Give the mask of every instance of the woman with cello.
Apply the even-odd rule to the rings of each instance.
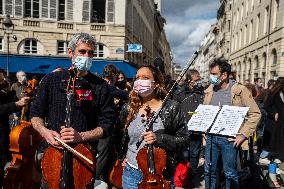
[[[160,187],[154,186],[156,181],[161,179],[172,180],[175,167],[177,153],[182,149],[187,146],[188,140],[188,133],[185,120],[179,106],[176,102],[169,100],[166,103],[158,117],[153,124],[151,129],[145,131],[145,118],[149,116],[150,114],[159,110],[166,95],[164,80],[162,74],[154,67],[148,65],[141,67],[137,70],[132,91],[130,93],[130,97],[128,105],[124,106],[120,117],[121,121],[125,126],[125,131],[128,132],[129,139],[126,156],[123,163],[124,167],[122,178],[122,186],[124,189],[147,188],[145,184],[149,184],[149,188],[169,188],[170,186],[167,181],[161,181]],[[157,168],[159,167],[161,162],[166,162],[166,171],[162,170],[155,170],[151,173],[157,174],[161,173],[158,178],[151,181],[147,180],[146,176],[148,168],[142,167],[140,166],[153,164]],[[153,149],[154,154],[151,155],[147,154],[141,153],[143,148],[146,144],[148,153],[149,149]],[[143,141],[140,146],[136,143],[140,140],[141,136],[145,139]],[[162,153],[156,154],[156,147]],[[166,155],[166,158],[159,155]],[[154,148],[150,146],[154,144]],[[173,183],[171,183],[171,187],[173,187]],[[149,162],[150,159],[154,162]]]

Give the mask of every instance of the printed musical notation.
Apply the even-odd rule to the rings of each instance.
[[[218,106],[208,105],[199,105],[192,116],[187,125],[188,126],[188,130],[200,132],[206,132],[207,130],[212,124],[219,110],[219,108]]]
[[[210,131],[210,133],[223,135],[227,136],[231,136],[235,137],[239,130],[242,124],[249,109],[249,107],[241,107],[224,105],[219,113],[217,118]]]
[[[219,106],[205,105],[199,105],[195,112],[189,121],[187,125],[189,130],[191,131],[202,132],[206,132],[212,125],[212,127],[209,132],[209,133],[235,137],[239,130],[242,124],[249,109],[249,107],[242,107],[230,106],[226,105],[222,106],[221,110],[219,112]],[[217,117],[215,121],[215,119],[216,115]]]

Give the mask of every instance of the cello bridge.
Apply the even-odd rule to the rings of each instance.
[[[147,183],[152,184],[157,182],[157,180],[148,180]]]

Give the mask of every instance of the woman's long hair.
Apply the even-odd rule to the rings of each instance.
[[[284,92],[284,77],[279,77],[276,82],[272,89],[271,90],[271,95],[274,96],[278,93],[282,92],[280,91]]]
[[[151,71],[155,81],[156,87],[154,90],[155,98],[162,100],[164,99],[167,93],[166,86],[165,88],[164,78],[160,71],[156,68],[150,65],[142,65],[137,71],[142,68],[147,68]],[[142,97],[140,96],[132,89],[129,95],[129,103],[130,107],[128,111],[128,115],[126,119],[125,128],[126,129],[127,129],[130,123],[138,112],[142,105],[143,104]],[[135,77],[134,80],[135,82]]]

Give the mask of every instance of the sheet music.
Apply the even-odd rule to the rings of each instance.
[[[221,110],[215,122],[210,131],[210,133],[223,135],[227,136],[231,136],[235,137],[239,130],[242,124],[249,109],[249,107],[241,107],[224,105]]]
[[[192,116],[187,125],[188,126],[188,130],[202,132],[206,132],[207,130],[212,124],[219,110],[219,108],[218,106],[208,105],[201,105],[203,104],[199,105],[195,111],[196,113]]]

